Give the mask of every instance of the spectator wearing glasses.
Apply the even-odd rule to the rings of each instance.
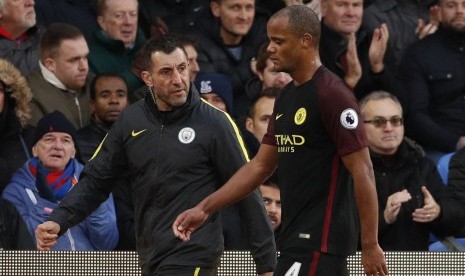
[[[378,239],[383,250],[398,250],[415,251],[428,250],[430,231],[439,237],[455,234],[463,223],[465,214],[454,194],[444,186],[434,163],[426,158],[421,147],[408,138],[404,137],[404,130],[402,108],[397,98],[389,93],[381,91],[369,93],[360,103],[360,108],[364,120],[375,176],[379,209],[379,216]]]

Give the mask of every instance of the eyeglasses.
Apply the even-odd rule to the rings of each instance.
[[[395,116],[388,119],[382,117],[378,117],[372,120],[367,120],[363,122],[372,124],[377,128],[385,128],[388,122],[394,127],[398,127],[403,125],[403,118],[396,116]]]

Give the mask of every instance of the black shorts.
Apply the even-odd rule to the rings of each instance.
[[[157,271],[153,274],[150,275],[153,276],[215,276],[217,271],[217,268],[207,268],[199,267],[177,266],[164,266],[157,269]]]
[[[349,272],[347,266],[347,256],[338,256],[317,252],[315,252],[311,255],[296,257],[279,256],[278,263],[274,276],[348,276]]]

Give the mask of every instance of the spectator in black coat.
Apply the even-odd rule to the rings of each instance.
[[[28,123],[31,117],[31,111],[29,105],[33,96],[25,78],[13,64],[6,60],[0,59],[0,194],[9,182],[14,172],[21,167],[24,163],[31,155],[32,141],[34,133],[34,129]]]
[[[417,251],[428,251],[430,231],[438,237],[442,237],[456,234],[465,224],[465,210],[460,203],[457,196],[444,185],[434,163],[424,156],[423,150],[416,144],[404,136],[402,108],[397,98],[386,92],[377,91],[370,94],[360,102],[360,108],[365,125],[376,182],[376,186],[379,208],[379,216],[378,239],[383,250]]]
[[[424,147],[429,157],[436,160],[445,153],[457,150],[465,146],[465,50],[465,33],[463,8],[465,1],[442,0],[440,4],[441,10],[441,21],[438,31],[408,47],[399,68],[399,73],[408,94],[407,110],[408,116],[406,123],[407,135],[414,139]]]
[[[90,124],[78,130],[76,134],[77,145],[80,153],[82,163],[85,164],[93,155],[98,146],[102,141],[119,115],[128,106],[128,88],[124,78],[117,74],[111,73],[104,73],[96,76],[90,84],[90,103],[93,113],[91,119]],[[121,250],[135,250],[134,210],[131,190],[129,185],[119,185],[113,191],[113,198],[115,206],[119,236],[119,240],[116,249]],[[120,182],[124,182],[123,178]]]
[[[195,34],[198,44],[198,61],[200,68],[200,73],[219,73],[227,75],[231,78],[233,86],[234,100],[234,111],[231,113],[236,117],[246,114],[249,103],[245,91],[245,84],[254,74],[251,68],[250,63],[251,59],[255,57],[259,48],[266,40],[265,21],[263,17],[256,17],[255,0],[249,0],[243,1],[234,8],[230,8],[232,0],[212,0],[210,7],[210,11],[206,12],[204,16],[200,17],[197,25]]]

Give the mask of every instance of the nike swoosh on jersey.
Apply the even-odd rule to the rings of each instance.
[[[277,120],[284,114],[277,114],[275,119]]]
[[[148,129],[143,129],[143,130],[136,132],[135,131],[135,130],[132,131],[131,136],[134,137],[135,137],[147,130]]]

